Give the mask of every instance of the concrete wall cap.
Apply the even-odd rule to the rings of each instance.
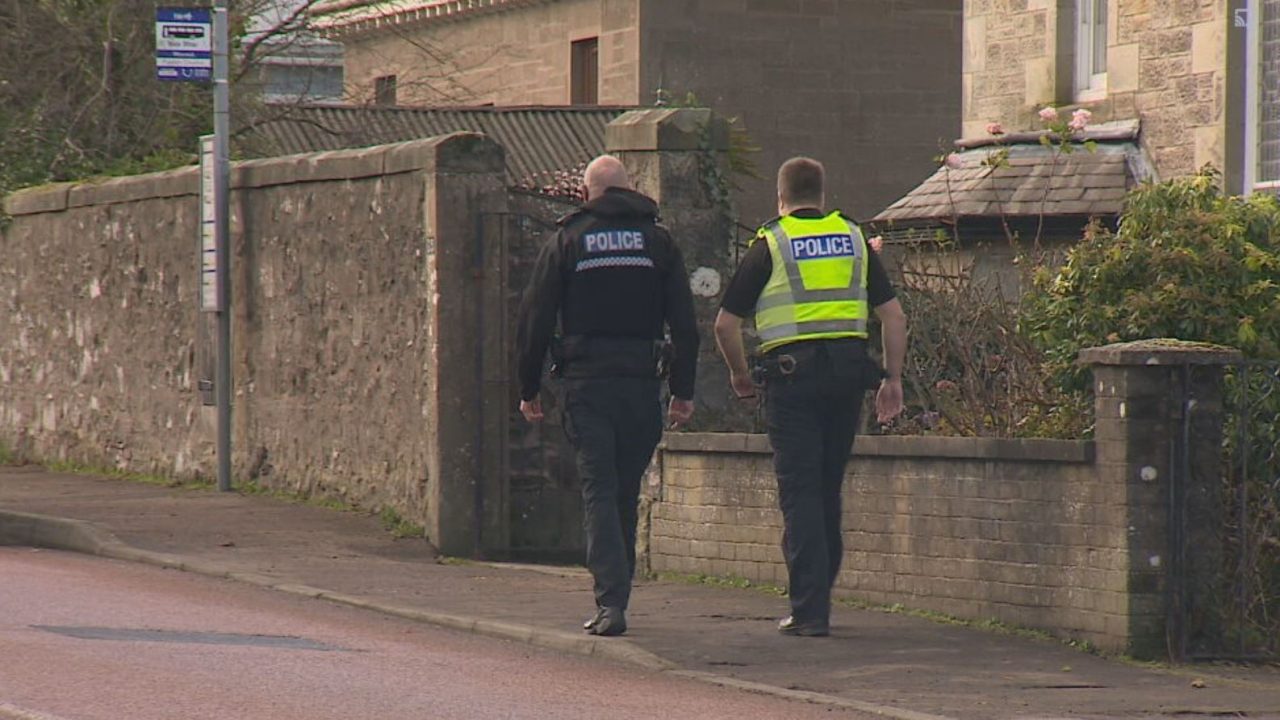
[[[687,151],[705,149],[724,151],[729,148],[729,129],[727,121],[707,108],[656,108],[626,112],[606,126],[606,151],[611,152],[648,151]],[[704,135],[709,124],[710,138]]]
[[[76,184],[68,192],[67,206],[71,208],[86,206],[124,203],[150,199],[197,195],[199,191],[199,174],[197,166],[189,166],[166,171],[114,178]]]
[[[4,198],[4,210],[8,215],[17,216],[61,211],[66,209],[70,189],[75,185],[72,183],[56,183],[15,191]]]
[[[1225,346],[1167,338],[1155,338],[1114,344],[1084,349],[1078,355],[1077,363],[1085,365],[1130,366],[1226,365],[1240,362],[1244,355],[1237,349]]]
[[[421,170],[445,173],[505,173],[505,150],[489,136],[477,132],[461,131],[426,139],[408,141],[381,146],[386,155],[384,170],[388,174]]]
[[[946,458],[966,460],[998,460],[1028,462],[1088,463],[1094,460],[1094,443],[1090,441],[1039,439],[977,438],[929,436],[865,436],[858,438],[853,455],[867,457]],[[668,433],[661,447],[667,452],[770,454],[772,450],[766,435],[737,433]]]

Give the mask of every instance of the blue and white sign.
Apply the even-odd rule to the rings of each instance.
[[[156,8],[156,66],[158,79],[169,81],[211,81],[213,68],[212,17],[209,8]]]

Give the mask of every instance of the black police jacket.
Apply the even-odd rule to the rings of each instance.
[[[652,199],[631,190],[612,188],[561,220],[559,229],[542,249],[523,298],[517,332],[519,382],[522,400],[530,400],[539,393],[544,360],[559,321],[562,336],[575,339],[601,339],[599,346],[606,347],[630,344],[607,342],[613,340],[657,341],[669,331],[673,347],[669,383],[672,394],[685,400],[693,397],[699,340],[691,291],[682,255],[668,231],[657,222],[657,206]]]

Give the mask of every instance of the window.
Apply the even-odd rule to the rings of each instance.
[[[571,46],[570,90],[570,103],[576,105],[598,105],[598,39],[594,37],[573,42]]]
[[[1107,9],[1108,0],[1076,0],[1076,77],[1075,88],[1077,99],[1084,100],[1094,99],[1105,95],[1107,84],[1107,26],[1108,22]]]
[[[1253,190],[1263,190],[1274,193],[1280,191],[1280,0],[1262,0],[1255,9],[1261,11],[1260,24],[1255,28],[1251,28],[1256,35],[1249,39],[1254,43],[1255,71],[1253,80],[1256,89],[1254,97],[1248,100],[1256,105],[1253,120],[1256,127],[1253,140],[1255,144],[1257,164],[1252,180]]]
[[[397,79],[396,75],[387,75],[375,78],[375,95],[374,100],[376,105],[383,106],[393,106],[397,104]]]

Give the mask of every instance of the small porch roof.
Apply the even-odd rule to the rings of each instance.
[[[1139,126],[1137,120],[1102,124],[1077,135],[1068,146],[1068,153],[1040,140],[1044,133],[1024,133],[956,141],[956,151],[925,181],[873,218],[874,223],[899,227],[933,226],[952,223],[965,218],[1076,217],[1118,216],[1127,193],[1143,181],[1154,178],[1153,166],[1138,141]],[[1004,163],[992,162],[1004,148],[1009,152]]]

